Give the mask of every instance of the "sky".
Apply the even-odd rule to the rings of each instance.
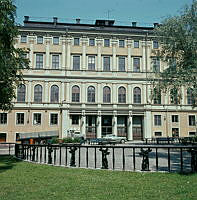
[[[17,7],[17,23],[23,24],[24,16],[30,16],[30,19],[37,21],[52,21],[52,17],[58,17],[58,21],[63,22],[75,22],[76,17],[81,19],[81,23],[94,23],[96,19],[114,19],[116,25],[130,25],[132,21],[137,21],[138,25],[149,26],[154,23],[161,23],[164,18],[168,16],[173,16],[179,14],[181,10],[186,4],[191,5],[193,0],[95,0],[32,0],[14,0]]]

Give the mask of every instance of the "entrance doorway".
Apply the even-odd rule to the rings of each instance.
[[[102,136],[106,136],[108,134],[112,134],[112,116],[102,116],[102,125],[101,123],[102,127]]]
[[[96,116],[94,116],[88,115],[90,116],[86,116],[86,138],[96,138]]]
[[[127,116],[118,116],[117,119],[117,136],[120,136],[127,137]]]
[[[133,116],[133,140],[143,140],[143,116]]]

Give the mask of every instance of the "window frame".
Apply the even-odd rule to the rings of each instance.
[[[42,113],[39,112],[34,112],[32,113],[32,118],[33,120],[32,120],[32,124],[33,126],[40,126],[42,124]],[[40,116],[38,118],[40,118],[39,121],[36,121],[36,120],[38,120],[38,119],[36,119],[36,117],[35,116]],[[36,122],[35,121],[36,121]]]
[[[43,36],[37,36],[37,44],[43,44],[44,39]]]
[[[162,126],[162,115],[154,115],[154,126]]]
[[[59,93],[59,86],[55,84],[53,84],[50,89],[50,103],[59,103],[59,98],[60,94]]]
[[[178,123],[179,121],[179,115],[171,115],[171,122],[174,123]]]
[[[17,126],[19,125],[20,127],[20,125],[24,126],[25,124],[25,113],[23,112],[16,112],[15,118],[16,116],[15,120],[16,118],[15,122]],[[19,123],[18,120],[18,115],[23,115],[23,123]],[[20,118],[20,120],[21,120],[21,119]]]
[[[123,72],[127,71],[126,70],[126,57],[124,56],[119,56],[118,59],[118,71]],[[122,61],[123,61],[123,62],[122,63]]]
[[[26,88],[25,84],[19,84],[17,88],[17,102],[21,103],[25,103],[26,99]],[[22,87],[24,88],[21,88]]]
[[[133,90],[133,103],[136,104],[141,104],[142,100],[142,91],[140,87],[134,87]]]
[[[78,85],[74,85],[73,87],[72,85],[72,102],[76,103],[80,102],[80,91],[80,87]],[[73,93],[74,89],[79,91],[79,92],[74,92]],[[75,89],[75,88],[76,88],[77,89]]]
[[[58,36],[54,36],[53,39],[53,45],[59,45],[60,41],[59,42],[60,38]]]
[[[126,103],[126,88],[122,86],[121,85],[118,89],[118,103]],[[124,91],[124,93],[121,92]]]
[[[134,40],[134,48],[139,48],[139,40]]]
[[[87,89],[87,102],[90,103],[95,103],[96,97],[96,90],[94,86],[89,86]],[[91,89],[93,90],[90,90]]]
[[[111,103],[111,88],[108,86],[104,86],[103,89],[103,103]]]
[[[106,39],[108,38],[104,39],[104,47],[110,47],[110,39]]]
[[[51,55],[52,57],[51,56],[52,61],[51,59],[52,63],[52,69],[59,69],[60,67],[60,55],[58,54],[53,54]]]
[[[27,43],[27,35],[21,35],[20,40],[21,43]]]
[[[50,126],[57,126],[59,123],[59,117],[58,113],[50,113]],[[52,123],[53,117],[52,119],[52,114],[53,116],[56,115],[58,117],[54,120],[57,120],[57,123]]]
[[[38,84],[37,83],[34,87],[34,103],[42,103],[43,99],[43,89],[42,85]],[[39,91],[35,91],[37,85],[37,87],[40,86],[42,87],[38,87],[42,89]],[[39,99],[38,96],[35,95],[39,95]]]
[[[106,72],[110,72],[111,70],[111,57],[109,56],[103,56],[103,71]]]
[[[76,46],[80,46],[80,38],[76,37],[73,39],[73,45]]]
[[[189,126],[196,126],[196,115],[188,115],[188,120],[189,124],[188,122]]]
[[[81,69],[80,68],[81,63],[79,62],[81,62],[80,55],[73,55],[73,71],[77,71]],[[77,60],[74,59],[78,58],[77,59]]]
[[[95,70],[96,66],[96,56],[92,55],[89,55],[87,59],[88,59],[88,70],[91,71],[95,71],[96,69]],[[91,61],[91,62],[90,63],[90,61]],[[93,61],[93,62],[92,63],[92,61]]]
[[[141,71],[141,61],[140,57],[133,57],[133,72],[137,73]],[[138,63],[135,62],[138,61]]]
[[[8,123],[8,113],[2,112],[0,114],[0,125],[7,125]],[[5,116],[6,116],[6,117],[5,118]]]
[[[124,48],[125,46],[125,41],[126,40],[122,39],[120,40],[119,41],[119,48]]]
[[[93,38],[89,38],[89,46],[95,46],[95,39]]]
[[[35,69],[43,69],[44,63],[44,54],[42,53],[36,53],[35,56],[36,56],[35,63]]]

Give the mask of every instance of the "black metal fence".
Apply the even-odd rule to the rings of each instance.
[[[16,144],[16,157],[29,161],[69,167],[94,168],[117,170],[140,171],[157,171],[180,172],[197,172],[197,145],[150,145],[105,145],[86,145],[72,144],[50,145],[38,145]]]

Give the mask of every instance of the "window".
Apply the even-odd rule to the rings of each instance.
[[[88,94],[88,102],[95,102],[95,88],[93,86],[89,86],[88,89],[87,96]]]
[[[179,122],[179,116],[177,115],[172,115],[172,122],[176,123]]]
[[[20,133],[16,133],[15,137],[16,141],[19,141],[20,139]]]
[[[41,113],[34,113],[33,116],[33,125],[41,125]]]
[[[193,93],[193,89],[192,88],[188,88],[187,91],[187,104],[190,105],[195,104],[195,101]]]
[[[120,87],[118,90],[118,102],[121,103],[126,103],[126,89],[124,87]]]
[[[20,84],[17,88],[17,102],[25,102],[25,98],[26,88],[24,84]]]
[[[161,126],[161,115],[154,115],[154,125],[157,126]]]
[[[158,41],[153,41],[153,47],[154,49],[158,49],[159,48],[159,44]]]
[[[51,103],[58,103],[59,101],[59,87],[57,85],[53,85],[51,88]]]
[[[196,132],[189,132],[189,136],[195,136],[196,134]]]
[[[136,40],[134,42],[134,48],[139,48],[139,42],[140,41]]]
[[[6,142],[6,133],[0,133],[0,142]]]
[[[141,89],[139,87],[135,87],[133,91],[133,99],[134,97],[133,102],[136,103],[141,103]]]
[[[196,125],[195,116],[196,115],[190,115],[189,118],[189,126],[195,126]]]
[[[171,104],[178,104],[178,92],[176,88],[172,89],[170,91],[170,100]]]
[[[74,38],[74,44],[75,46],[79,46],[80,42],[80,39],[78,38]]]
[[[95,39],[89,39],[89,46],[95,46]]]
[[[37,103],[41,103],[42,101],[42,86],[40,85],[36,85],[34,88],[34,102]]]
[[[110,45],[110,39],[104,39],[104,45],[105,47],[109,47]]]
[[[21,43],[26,43],[27,41],[27,36],[25,35],[21,35]]]
[[[0,124],[7,124],[7,113],[0,113]]]
[[[79,116],[77,115],[73,115],[71,116],[72,120],[72,125],[78,125],[79,123]]]
[[[77,86],[73,86],[72,89],[72,102],[80,102],[80,88]]]
[[[111,91],[109,87],[105,86],[103,89],[103,102],[106,103],[110,103],[111,101]]]
[[[58,114],[56,113],[51,113],[50,116],[50,125],[58,125]]]
[[[154,58],[152,59],[153,67],[153,72],[160,72],[160,59],[158,58]]]
[[[43,67],[43,54],[36,54],[36,69],[42,69]]]
[[[153,98],[153,103],[156,104],[161,104],[161,91],[156,89],[157,88],[154,88],[153,93],[154,97]]]
[[[24,113],[16,113],[16,124],[24,124]]]
[[[103,57],[103,71],[110,71],[110,57],[109,56],[105,57],[107,56]]]
[[[179,137],[179,128],[172,128],[172,137]]]
[[[80,56],[73,56],[73,70],[80,70]]]
[[[58,45],[59,43],[59,37],[53,37],[53,43],[54,45]]]
[[[125,71],[125,57],[121,56],[119,58],[119,71]]]
[[[43,44],[43,36],[37,36],[37,44]]]
[[[119,47],[125,47],[125,41],[123,40],[119,40]]]
[[[155,132],[155,136],[162,136],[162,132]]]
[[[88,70],[95,70],[95,56],[88,56]]]
[[[59,67],[59,55],[52,55],[52,69],[58,69]]]
[[[140,72],[140,58],[133,58],[133,71],[136,72]]]

